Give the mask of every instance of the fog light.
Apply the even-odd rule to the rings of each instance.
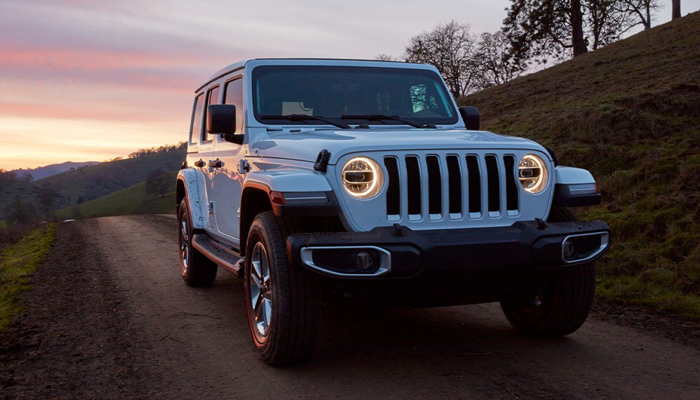
[[[357,269],[361,271],[368,271],[372,269],[373,265],[373,258],[371,254],[365,251],[361,251],[355,254],[355,264]]]
[[[567,240],[563,242],[562,246],[563,250],[563,256],[566,261],[571,261],[575,259],[576,259],[577,255],[578,252],[576,247],[571,239],[567,239]]]

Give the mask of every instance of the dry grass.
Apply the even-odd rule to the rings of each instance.
[[[700,319],[700,130],[700,12],[688,16],[549,69],[459,100],[461,105],[476,105],[481,110],[484,130],[527,137],[554,148],[562,164],[587,168],[593,172],[603,190],[603,206],[576,210],[585,219],[603,219],[609,223],[613,231],[614,246],[606,259],[599,264],[599,295],[609,299],[650,305]]]

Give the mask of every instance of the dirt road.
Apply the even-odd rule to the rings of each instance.
[[[272,368],[258,360],[247,330],[242,281],[221,269],[214,288],[198,289],[186,287],[179,277],[175,219],[170,217],[113,217],[62,224],[51,259],[37,274],[37,284],[29,299],[24,330],[31,332],[14,338],[19,344],[7,351],[3,390],[9,398],[304,398],[404,399],[409,398],[493,399],[497,398],[628,399],[700,399],[700,349],[592,318],[576,333],[561,340],[545,341],[519,335],[508,325],[497,304],[433,309],[371,311],[347,306],[326,308],[319,346],[312,360],[296,367]]]

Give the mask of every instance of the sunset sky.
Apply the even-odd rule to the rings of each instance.
[[[337,2],[325,0],[267,1],[205,0],[194,1],[152,0],[91,1],[87,0],[1,0],[0,10],[0,168],[8,169],[32,167],[67,161],[99,161],[125,155],[136,149],[183,141],[186,135],[194,90],[216,70],[241,59],[260,57],[301,57],[372,58],[381,53],[400,55],[410,37],[452,19],[471,25],[474,33],[499,30],[509,0],[383,0],[360,0]],[[683,14],[700,9],[700,0],[683,0]],[[663,1],[665,7],[658,16],[657,24],[670,20],[670,1]]]

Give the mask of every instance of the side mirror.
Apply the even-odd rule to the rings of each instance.
[[[236,109],[235,105],[218,105],[209,105],[207,109],[207,115],[206,128],[208,133],[212,135],[222,134],[225,141],[237,144],[243,144],[244,135],[240,134],[235,134],[236,126]]]
[[[480,130],[480,115],[478,109],[475,107],[467,106],[459,107],[459,112],[464,122],[465,126],[467,130]]]

